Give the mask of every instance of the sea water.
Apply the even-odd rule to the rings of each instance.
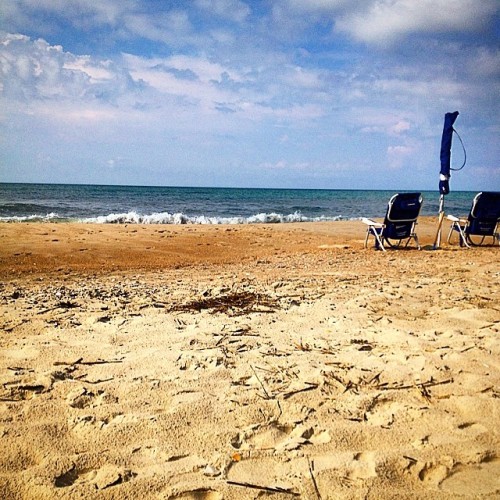
[[[389,198],[397,191],[360,190],[277,189],[162,187],[46,184],[20,184],[0,183],[0,221],[16,222],[39,221],[99,223],[188,224],[239,224],[355,220],[364,217],[384,217]],[[467,215],[475,192],[452,192],[445,197],[445,212],[456,215]],[[439,208],[439,195],[437,191],[422,191],[424,200],[421,215],[437,215]]]

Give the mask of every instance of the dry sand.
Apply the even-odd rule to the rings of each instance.
[[[430,250],[437,221],[423,218],[417,230],[424,248],[383,252],[363,248],[364,226],[357,222],[236,226],[111,226],[72,224],[0,224],[0,383],[0,497],[7,499],[143,499],[277,499],[406,498],[411,499],[500,498],[500,343],[500,271],[498,246],[468,250],[443,244],[439,251]]]

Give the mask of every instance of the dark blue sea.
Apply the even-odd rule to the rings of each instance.
[[[236,224],[302,222],[358,219],[362,217],[384,217],[389,198],[397,191],[362,190],[261,189],[118,186],[47,184],[20,184],[0,183],[0,221],[19,222],[40,221],[63,222],[103,223],[180,224]],[[445,212],[456,215],[467,215],[475,192],[451,192],[445,199]],[[437,215],[439,207],[439,195],[437,191],[422,191],[424,202],[421,215]]]

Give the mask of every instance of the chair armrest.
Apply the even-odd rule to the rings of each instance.
[[[460,219],[458,217],[451,215],[447,215],[447,219],[453,222],[460,222]]]
[[[361,222],[370,226],[379,227],[383,227],[383,224],[372,220],[367,218],[363,218],[362,217]]]

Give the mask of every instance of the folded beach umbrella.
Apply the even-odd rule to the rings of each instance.
[[[451,165],[451,149],[453,133],[454,129],[453,126],[460,112],[456,111],[454,112],[445,114],[444,124],[441,142],[440,159],[441,166],[440,171],[439,191],[442,197],[449,193],[449,184]]]
[[[453,170],[460,170],[465,164],[465,159],[462,166],[458,169],[451,169],[451,150],[453,134],[454,130],[453,126],[460,112],[456,111],[454,112],[449,112],[445,114],[444,125],[442,134],[440,156],[440,163],[439,190],[440,194],[439,215],[439,219],[438,228],[434,244],[434,249],[438,248],[440,244],[441,234],[441,229],[444,217],[444,196],[448,194],[450,190],[449,185],[449,180],[451,176],[450,171]]]

